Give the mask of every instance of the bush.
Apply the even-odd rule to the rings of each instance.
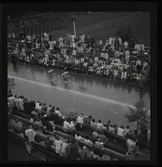
[[[129,24],[124,26],[123,26],[118,29],[115,34],[116,36],[120,36],[123,42],[127,40],[128,42],[131,41],[132,38],[135,38],[134,34],[134,30],[132,26]]]

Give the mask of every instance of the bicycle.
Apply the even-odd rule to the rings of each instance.
[[[61,83],[65,88],[70,89],[73,87],[72,80],[69,76],[65,79],[65,78],[61,76]]]
[[[57,84],[58,83],[58,79],[55,73],[53,72],[51,73],[47,73],[46,75],[48,82],[51,82]]]

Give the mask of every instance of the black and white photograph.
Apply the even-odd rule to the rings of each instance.
[[[156,56],[155,46],[153,46],[155,34],[152,35],[152,31],[156,32],[156,11],[152,10],[153,6],[156,10],[156,3],[151,4],[144,2],[138,5],[138,2],[134,5],[130,3],[126,7],[126,3],[112,2],[105,2],[102,6],[108,6],[100,9],[97,2],[89,2],[88,6],[85,2],[79,2],[79,4],[85,3],[78,10],[78,3],[69,2],[68,6],[65,2],[55,3],[46,3],[6,4],[5,9],[6,19],[3,24],[6,28],[6,32],[1,35],[6,36],[5,51],[7,76],[6,89],[7,98],[6,105],[7,118],[3,120],[7,123],[6,132],[6,145],[7,163],[74,163],[79,164],[83,163],[94,164],[126,164],[124,163],[135,164],[150,163],[154,158],[157,145],[156,138],[156,121],[153,119],[157,117],[156,98],[156,82],[156,67],[154,67]],[[142,5],[147,8],[142,10]]]

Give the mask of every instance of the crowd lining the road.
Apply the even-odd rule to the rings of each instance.
[[[77,38],[72,34],[66,34],[65,37],[61,37],[57,40],[52,38],[48,33],[43,33],[40,35],[26,36],[26,40],[17,39],[13,32],[12,34],[8,33],[8,55],[12,58],[23,63],[34,64],[51,68],[63,69],[67,66],[69,70],[89,75],[102,77],[106,78],[110,78],[116,80],[131,82],[138,84],[142,87],[150,83],[150,58],[149,50],[146,49],[144,45],[134,41],[124,41],[124,43],[120,37],[109,37],[105,42],[101,39],[97,39],[85,35],[81,35]]]
[[[62,157],[66,158],[70,160],[113,160],[114,157],[106,155],[101,152],[95,152],[88,148],[87,145],[91,147],[91,146],[95,145],[102,150],[106,145],[110,139],[106,134],[106,132],[110,133],[125,139],[125,145],[128,151],[126,154],[129,155],[136,153],[137,147],[142,150],[146,148],[150,149],[150,129],[143,131],[138,135],[135,133],[133,134],[128,126],[124,128],[122,125],[118,127],[117,125],[113,125],[110,120],[106,124],[102,123],[100,119],[96,122],[94,118],[91,115],[87,116],[82,113],[81,114],[70,112],[69,115],[65,116],[61,113],[59,108],[51,105],[47,106],[46,104],[39,101],[36,102],[22,96],[12,95],[10,92],[8,95],[8,114],[11,115],[15,109],[18,112],[24,113],[30,116],[29,122],[35,126],[29,125],[27,129],[24,129],[24,134],[26,138],[29,143],[35,141],[35,137],[36,133],[35,130],[38,126],[42,126],[42,130],[45,134],[49,130],[54,133],[57,124],[63,127],[65,131],[67,130],[74,131],[75,141],[66,139],[62,141],[58,135],[55,136],[56,138],[55,142],[51,142],[50,138],[47,134],[47,140],[45,140],[45,149],[49,151],[54,152],[53,151]],[[86,134],[83,138],[78,132],[84,132],[89,129],[90,135]],[[78,143],[78,142],[84,143],[81,148]],[[94,140],[91,140],[90,136],[92,136]]]

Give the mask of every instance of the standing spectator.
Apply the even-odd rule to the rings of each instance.
[[[109,119],[108,122],[106,126],[107,128],[108,131],[110,126],[111,121]]]
[[[143,130],[141,130],[141,132],[138,137],[137,145],[139,148],[139,149],[143,150],[146,146],[147,137]]]
[[[133,139],[134,138],[129,137],[126,141],[127,148],[128,150],[126,154],[127,155],[131,155],[135,153],[136,149],[136,144]]]
[[[122,136],[123,138],[124,134],[124,128],[122,124],[118,129],[117,131],[117,135],[120,136]]]
[[[92,128],[93,129],[97,128],[97,123],[96,123],[94,118],[93,117],[90,123],[90,125]]]
[[[46,154],[46,160],[47,160],[50,154],[51,151],[52,153],[52,147],[51,146],[53,145],[54,141],[50,139],[50,137],[48,134],[47,137],[44,142],[45,146],[43,147],[45,147],[45,151],[47,151]]]
[[[46,114],[48,115],[46,116],[50,116],[52,107],[51,103],[47,108]]]
[[[126,137],[127,134],[130,130],[128,125],[124,130],[123,137]]]
[[[69,157],[67,155],[67,150],[66,152],[68,144],[68,139],[65,139],[65,141],[63,141],[61,149],[61,150],[60,154],[61,152],[60,156],[65,158]]]
[[[77,117],[76,121],[80,126],[80,128],[82,128],[83,120],[84,116],[83,118],[83,113],[82,113]]]
[[[118,130],[116,123],[114,126],[115,134],[117,134],[117,128]]]
[[[8,96],[8,100],[12,106],[12,108],[15,108],[16,104],[15,103],[15,96],[14,96],[11,94],[9,98]]]
[[[38,109],[39,105],[40,102],[38,101],[37,100],[35,108]]]
[[[7,106],[8,104],[8,114],[12,114],[13,110],[13,107],[10,101],[8,99],[7,102],[8,100]]]
[[[64,129],[68,129],[69,123],[65,117],[65,119],[63,123],[63,127]]]
[[[80,156],[79,155],[77,143],[73,140],[72,141],[70,145],[71,155],[71,160],[78,160]]]
[[[60,155],[61,155],[61,152],[62,142],[63,144],[62,139],[61,141],[59,136],[57,136],[55,142],[54,140],[54,144],[56,147],[56,153]]]
[[[29,125],[29,128],[25,130],[25,136],[27,136],[27,142],[25,142],[28,153],[31,154],[33,149],[32,142],[36,141],[35,140],[36,133],[33,128],[33,125]]]
[[[46,112],[47,110],[47,108],[46,103],[43,103],[42,109],[41,107],[42,112]]]
[[[21,111],[24,111],[24,105],[22,97],[23,96],[19,96],[18,99],[19,106]]]
[[[151,133],[149,128],[147,131],[147,139],[146,148],[150,149],[150,135]]]
[[[89,152],[86,147],[87,146],[83,146],[82,151],[81,149],[81,153],[80,160],[84,160],[83,161],[87,160],[89,156]]]

